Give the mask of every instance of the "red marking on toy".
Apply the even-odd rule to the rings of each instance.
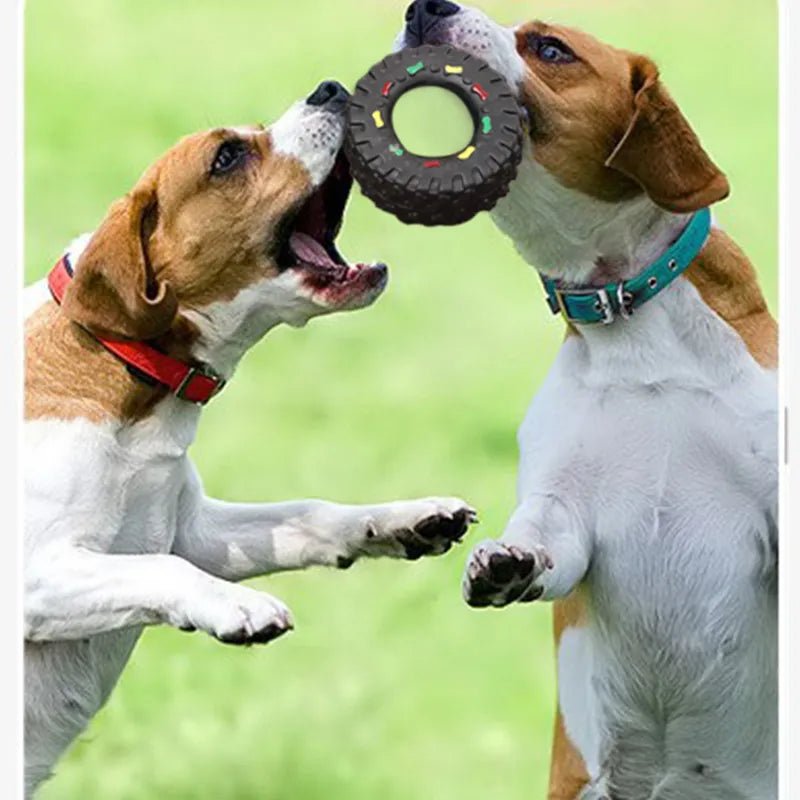
[[[440,161],[436,160],[432,160],[434,161],[428,161],[424,162],[424,167],[428,168],[441,166]]]
[[[488,94],[479,83],[475,83],[472,88],[472,91],[476,93],[483,102],[488,98]]]
[[[385,97],[389,94],[391,87],[394,83],[392,81],[388,81],[383,87],[381,94]]]

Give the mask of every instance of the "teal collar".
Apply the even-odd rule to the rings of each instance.
[[[695,258],[705,243],[710,230],[711,216],[709,209],[705,208],[695,213],[679,238],[660,258],[636,276],[628,280],[599,286],[565,287],[559,281],[542,276],[548,305],[554,314],[561,313],[568,322],[581,324],[612,323],[618,316],[627,319],[639,307],[656,295],[684,271]]]

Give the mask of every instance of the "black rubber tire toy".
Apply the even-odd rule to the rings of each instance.
[[[393,214],[404,223],[429,225],[454,225],[467,221],[480,211],[491,209],[508,190],[522,156],[523,131],[519,106],[507,82],[482,60],[450,46],[425,45],[393,53],[375,65],[357,84],[347,106],[347,128],[344,147],[353,175],[364,193],[380,208]],[[392,111],[397,100],[408,91],[421,86],[438,86],[452,91],[467,105],[474,123],[474,132],[470,143],[460,152],[432,158],[409,153],[401,145],[393,130]]]

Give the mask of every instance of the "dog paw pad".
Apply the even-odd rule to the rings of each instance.
[[[542,596],[543,588],[535,583],[544,570],[552,568],[552,561],[547,553],[539,547],[536,551],[529,551],[514,545],[505,545],[498,542],[487,542],[475,548],[467,563],[463,583],[463,595],[467,603],[474,607],[503,606],[513,602],[529,602]]]

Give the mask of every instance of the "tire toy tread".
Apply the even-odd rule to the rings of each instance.
[[[447,45],[425,45],[391,54],[373,66],[358,83],[348,104],[345,149],[354,177],[364,193],[380,208],[393,214],[404,223],[429,225],[456,225],[466,221],[481,211],[491,209],[508,191],[522,156],[523,131],[518,104],[506,81],[483,60]],[[455,92],[467,106],[473,119],[474,132],[470,143],[458,153],[435,157],[426,157],[406,152],[392,128],[392,110],[399,97],[419,86],[438,86]]]

